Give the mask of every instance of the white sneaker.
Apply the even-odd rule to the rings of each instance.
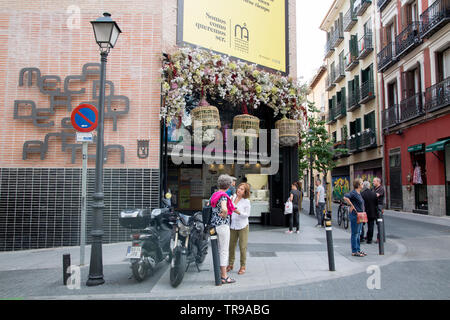
[[[292,231],[289,231],[289,230],[284,233],[288,234],[292,234]]]

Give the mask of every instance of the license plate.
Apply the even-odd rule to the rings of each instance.
[[[141,253],[142,249],[140,246],[129,246],[127,250],[126,258],[139,258],[141,257]]]

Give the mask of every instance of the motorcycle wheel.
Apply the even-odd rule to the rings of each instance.
[[[142,259],[139,260],[135,262],[133,262],[131,266],[133,275],[135,279],[139,282],[142,282],[147,277],[149,273],[149,269],[150,269],[147,263]]]
[[[185,254],[182,254],[181,249],[180,247],[175,248],[172,258],[170,273],[170,281],[171,285],[175,288],[176,287],[182,282],[186,269],[187,259]]]

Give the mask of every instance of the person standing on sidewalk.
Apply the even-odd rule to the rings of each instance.
[[[219,190],[212,195],[210,202],[212,208],[211,225],[215,227],[218,239],[218,249],[220,258],[221,284],[233,283],[236,281],[227,275],[227,268],[229,260],[230,224],[231,216],[235,209],[232,201],[226,193],[232,183],[232,178],[228,175],[219,175],[217,183]]]
[[[295,225],[296,229],[296,233],[299,233],[299,211],[301,195],[299,190],[298,192],[298,187],[297,182],[295,182],[291,184],[291,188],[289,201],[291,201],[293,206],[293,211],[289,218],[289,229],[286,233],[291,233],[293,232],[293,228]]]
[[[251,208],[251,204],[248,199],[250,196],[250,186],[246,183],[241,183],[238,187],[236,193],[232,198],[233,203],[236,209],[233,213],[231,219],[229,254],[229,264],[227,268],[227,272],[232,271],[235,259],[235,251],[237,242],[239,241],[240,257],[240,268],[237,274],[241,275],[245,273],[246,269],[246,255],[249,231],[249,219]]]
[[[373,190],[376,194],[378,200],[377,213],[377,218],[382,216],[384,212],[384,208],[385,190],[381,183],[381,179],[377,177],[375,177],[373,181]],[[378,231],[376,244],[377,242],[378,244],[380,232],[378,222],[377,225],[377,229]]]
[[[363,257],[367,255],[360,250],[360,236],[362,224],[357,222],[357,212],[364,212],[364,200],[360,194],[363,187],[363,183],[361,179],[357,178],[359,179],[355,179],[353,184],[354,190],[349,193],[346,193],[343,198],[346,203],[350,206],[350,211],[349,218],[351,225],[351,240],[352,256]]]
[[[373,234],[374,228],[374,224],[377,218],[377,212],[378,200],[376,194],[370,188],[370,182],[364,180],[363,185],[363,189],[361,195],[364,200],[365,208],[368,219],[367,226],[367,232],[366,243],[368,244],[372,243]]]
[[[237,179],[235,177],[231,176],[232,182],[231,186],[230,187],[226,192],[229,197],[231,198],[236,192],[236,187],[235,189],[236,181]]]
[[[316,226],[317,227],[323,227],[324,221],[324,212],[326,203],[325,200],[325,191],[320,179],[316,179],[316,185],[317,187],[315,193],[315,199],[316,215],[318,222]]]

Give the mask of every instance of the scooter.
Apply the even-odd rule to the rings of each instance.
[[[163,199],[164,207],[155,209],[139,209],[125,210],[120,213],[119,223],[124,227],[131,229],[139,229],[140,232],[131,234],[132,244],[127,248],[126,258],[130,259],[132,273],[135,279],[139,282],[145,280],[147,276],[152,276],[156,265],[163,260],[169,261],[170,247],[170,242],[172,231],[172,225],[175,221],[173,213],[167,202]]]
[[[184,275],[191,263],[195,263],[199,272],[200,272],[199,264],[203,263],[206,257],[208,250],[208,234],[204,230],[204,225],[202,221],[202,213],[198,212],[191,216],[184,215],[180,213],[175,212],[176,222],[173,227],[173,232],[170,244],[171,251],[170,256],[170,282],[173,287],[177,287],[182,282]]]

